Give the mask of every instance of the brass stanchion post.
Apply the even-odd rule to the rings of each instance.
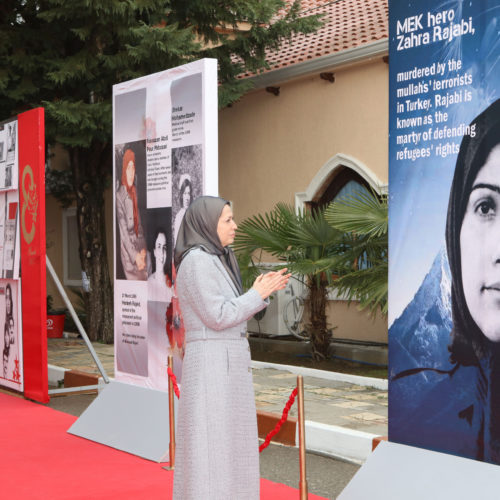
[[[169,455],[169,470],[174,470],[175,466],[175,433],[174,398],[174,390],[172,378],[169,375],[169,428],[170,432]],[[173,356],[169,354],[168,359],[168,366],[173,372]]]
[[[304,394],[303,377],[299,374],[297,377],[298,412],[299,434],[299,453],[300,475],[299,486],[300,496],[300,500],[307,500],[308,496],[308,490],[306,472],[306,455],[305,432],[304,400]]]

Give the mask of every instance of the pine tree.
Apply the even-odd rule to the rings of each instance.
[[[235,101],[251,88],[249,81],[236,78],[244,71],[256,72],[266,67],[265,54],[267,49],[276,49],[288,38],[299,32],[305,33],[314,31],[321,21],[316,17],[299,17],[300,2],[291,3],[280,0],[231,0],[223,2],[207,0],[2,0],[0,14],[0,117],[5,118],[40,105],[46,109],[46,136],[48,144],[60,143],[69,153],[73,195],[76,200],[81,264],[91,282],[91,291],[86,296],[89,338],[110,343],[113,339],[113,295],[106,250],[106,232],[104,212],[104,193],[109,185],[112,171],[112,85],[141,76],[173,67],[204,57],[216,57],[219,64],[219,105],[223,107]]]

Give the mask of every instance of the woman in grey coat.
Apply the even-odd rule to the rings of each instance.
[[[173,496],[174,500],[257,500],[259,496],[259,465],[256,414],[250,362],[250,350],[246,335],[246,322],[249,317],[266,307],[270,293],[285,287],[289,277],[284,270],[259,276],[250,291],[243,293],[239,269],[234,255],[229,246],[234,240],[236,225],[228,202],[220,198],[204,196],[197,199],[190,205],[181,224],[175,249],[175,263],[177,271],[177,291],[186,331],[186,346],[182,372],[182,383],[177,424],[177,444]]]

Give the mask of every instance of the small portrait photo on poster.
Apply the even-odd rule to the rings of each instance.
[[[17,307],[16,305],[17,289],[15,282],[9,282],[3,281],[0,285],[0,295],[3,299],[4,305],[0,311],[0,318],[3,318],[4,328],[2,356],[2,363],[3,361],[1,376],[5,381],[20,385],[20,362],[19,355],[20,349],[17,332]],[[5,384],[11,387],[16,387],[11,384]]]
[[[16,127],[17,123],[16,122],[12,122],[12,123],[7,124],[7,150],[10,152],[15,150],[16,144]]]
[[[148,229],[147,238],[148,260],[150,264],[148,264],[149,273],[148,278],[148,301],[153,301],[167,303],[171,302],[172,294],[172,242],[171,219],[171,207],[164,208],[148,209],[147,214],[147,223]]]
[[[193,200],[202,195],[203,178],[202,165],[202,145],[194,145],[172,149],[172,202],[173,230],[173,245],[174,245],[182,220],[187,209]]]
[[[116,279],[139,280],[147,280],[148,273],[147,268],[146,227],[146,168],[145,141],[138,141],[115,146],[116,218]]]
[[[12,165],[8,165],[6,166],[5,175],[5,187],[11,187],[12,183]]]
[[[7,130],[7,160],[12,162],[15,158],[16,143],[17,133],[17,123],[16,121],[6,124]]]

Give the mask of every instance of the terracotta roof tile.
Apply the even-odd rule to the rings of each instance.
[[[306,35],[301,34],[294,36],[291,42],[285,41],[279,51],[268,51],[267,58],[270,68],[263,73],[293,65],[301,62],[332,54],[380,40],[388,37],[388,0],[302,0],[302,15],[323,14],[323,25],[314,33]],[[254,73],[244,73],[239,78],[254,76]]]

